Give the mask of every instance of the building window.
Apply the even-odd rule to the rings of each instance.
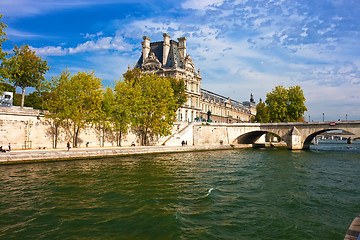
[[[185,113],[185,121],[188,121],[188,110],[186,110]]]
[[[198,98],[196,98],[196,107],[198,107]]]

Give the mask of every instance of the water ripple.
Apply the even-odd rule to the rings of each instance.
[[[248,150],[167,154],[62,162],[1,166],[0,179],[0,239],[199,239],[341,239],[354,216],[360,212],[360,181],[357,175],[360,169],[360,155],[352,152],[334,151],[311,151],[299,152],[251,149]]]

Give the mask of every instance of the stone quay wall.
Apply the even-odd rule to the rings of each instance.
[[[14,107],[9,108],[5,107],[0,107],[0,144],[4,149],[8,149],[9,142],[13,150],[30,149],[53,149],[54,138],[51,127],[50,120],[45,117],[43,111],[34,109]],[[186,123],[188,122],[175,122],[171,135],[159,138],[153,145],[158,146],[164,145],[167,146],[182,146],[185,141],[187,146],[198,146],[229,145],[234,143],[234,139],[238,136],[254,129],[254,127],[248,128],[246,124],[240,128],[241,123],[235,124],[222,124],[217,123],[207,124],[196,122]],[[116,141],[115,136],[111,135],[105,135],[105,140],[103,143],[102,132],[91,125],[80,131],[78,146],[79,148],[86,147],[116,147]],[[58,139],[57,148],[61,149],[66,148],[67,142],[72,140],[71,133],[61,129]],[[131,146],[132,143],[138,144],[136,136],[130,129],[127,134],[123,134],[121,142],[121,146]]]
[[[48,119],[44,117],[44,112],[38,110],[23,108],[8,108],[0,107],[0,146],[7,150],[9,142],[11,145],[11,152],[0,153],[0,164],[58,160],[93,158],[159,153],[218,150],[226,150],[236,148],[244,148],[252,147],[251,144],[240,146],[232,146],[233,134],[239,134],[246,129],[239,132],[229,131],[228,127],[220,124],[212,125],[194,122],[190,123],[184,122],[176,122],[173,127],[172,134],[161,138],[152,146],[143,147],[136,144],[136,147],[131,147],[132,143],[137,141],[136,136],[130,131],[122,137],[122,147],[117,147],[115,140],[108,139],[102,144],[101,132],[97,131],[94,127],[89,126],[81,131],[79,137],[80,143],[78,148],[66,150],[67,141],[71,140],[71,136],[63,130],[60,134],[57,149],[53,149],[53,135],[51,132],[51,125]],[[186,141],[185,145],[181,144]]]
[[[12,108],[0,107],[0,144],[4,149],[8,149],[9,142],[11,145],[11,149],[52,149],[53,147],[54,138],[49,120],[44,116],[44,111],[27,108],[11,107]],[[79,137],[79,147],[98,147],[103,146],[105,147],[116,146],[116,140],[114,136],[106,135],[104,143],[102,143],[102,132],[91,126],[89,126],[81,130]],[[58,138],[57,148],[66,148],[66,143],[72,139],[70,133],[65,131],[62,129]],[[130,131],[126,134],[123,134],[121,142],[123,146],[129,146],[134,142],[137,146],[137,138],[135,134]],[[179,131],[188,123],[177,123],[174,127],[173,132]],[[160,145],[165,141],[167,137],[163,137],[158,139],[155,145]]]

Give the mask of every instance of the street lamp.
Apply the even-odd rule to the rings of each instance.
[[[309,118],[308,122],[310,122],[310,116],[309,114]]]
[[[347,113],[346,115],[346,122],[347,120]]]
[[[324,112],[323,114],[323,122],[324,120]]]

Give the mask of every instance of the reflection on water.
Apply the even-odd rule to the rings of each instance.
[[[290,151],[282,149],[249,149],[229,151],[218,151],[108,158],[101,159],[0,166],[0,239],[202,239],[342,239],[351,221],[360,211],[360,179],[358,175],[360,167],[359,143],[352,144],[352,149],[346,149],[347,144],[321,143],[316,146],[311,146],[312,151]]]

